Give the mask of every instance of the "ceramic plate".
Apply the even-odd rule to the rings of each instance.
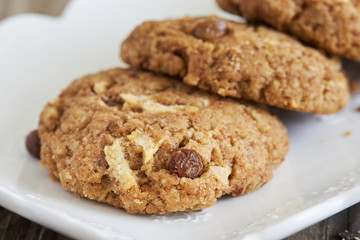
[[[218,9],[214,0],[179,0],[175,1],[161,0],[106,1],[78,0],[70,3],[61,17],[55,18],[40,15],[28,14],[8,18],[0,23],[0,137],[0,205],[23,216],[71,237],[79,239],[270,239],[279,239],[287,236],[358,202],[360,198],[360,112],[356,111],[360,104],[360,95],[354,96],[349,106],[339,114],[328,116],[319,116],[283,111],[279,111],[279,115],[288,127],[291,140],[291,149],[285,161],[276,171],[273,180],[258,191],[242,197],[223,197],[212,207],[198,212],[170,214],[163,216],[135,216],[109,206],[84,199],[77,198],[62,189],[59,183],[50,180],[46,169],[40,168],[37,160],[28,155],[24,147],[24,139],[28,132],[37,126],[38,116],[45,103],[53,98],[74,79],[90,73],[118,66],[125,66],[119,59],[119,47],[121,42],[133,28],[144,20],[215,14],[238,20],[238,18],[225,13]],[[352,62],[345,62],[348,68],[355,71],[360,65]]]

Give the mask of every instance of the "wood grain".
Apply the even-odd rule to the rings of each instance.
[[[360,232],[360,203],[359,203],[339,213],[289,237],[285,240],[315,240],[319,239],[326,240],[341,239],[337,233],[347,230],[354,233]],[[71,239],[41,226],[5,209],[0,206],[0,240],[36,240],[68,240]],[[0,0],[0,20],[16,14],[29,12],[46,14],[52,16],[59,16],[68,2],[68,0]]]
[[[328,240],[341,239],[338,234],[346,230],[357,234],[360,229],[360,203],[359,203],[351,207],[306,229],[286,238],[285,240],[319,240],[317,239]],[[61,240],[68,240],[71,239],[41,226],[5,209],[0,206],[0,240],[15,240],[19,239],[30,240],[54,240],[52,239]]]

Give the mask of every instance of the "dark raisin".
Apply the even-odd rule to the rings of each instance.
[[[40,159],[40,154],[41,144],[40,139],[38,135],[38,130],[34,130],[28,134],[26,138],[26,148],[29,153],[33,156]]]
[[[123,106],[124,102],[121,97],[115,96],[116,97],[112,96],[102,96],[101,99],[105,104],[111,107],[114,107],[115,106],[119,108],[119,109]]]
[[[140,113],[144,112],[143,111],[143,109],[139,107],[131,109],[135,112]]]
[[[225,21],[217,20],[209,20],[201,23],[196,26],[193,33],[195,37],[200,38],[204,40],[210,40],[214,39],[219,38],[225,35],[227,30],[227,25]]]
[[[233,193],[234,196],[239,196],[243,194],[243,190],[245,189],[241,188],[240,188],[233,191]]]
[[[198,153],[193,150],[187,149],[180,149],[171,154],[170,161],[168,165],[168,169],[172,174],[176,174],[180,177],[186,177],[191,178],[193,179],[198,177],[202,174],[203,170],[203,164],[201,158]]]

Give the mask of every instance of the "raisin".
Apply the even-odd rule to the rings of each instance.
[[[233,191],[233,193],[234,196],[239,196],[243,194],[243,190],[245,189],[241,188],[240,188]]]
[[[26,148],[29,153],[33,156],[40,159],[40,154],[41,144],[40,139],[38,135],[38,130],[33,130],[27,135],[26,140]]]
[[[214,39],[219,38],[225,35],[227,30],[227,25],[225,21],[217,20],[208,20],[210,21],[203,22],[197,25],[195,28],[193,33],[195,37],[200,38],[204,40],[210,40]]]
[[[168,169],[172,174],[176,174],[180,177],[184,177],[191,178],[193,179],[198,177],[202,174],[203,170],[203,164],[201,158],[198,153],[193,150],[187,149],[180,149],[171,154],[170,161],[168,165]]]

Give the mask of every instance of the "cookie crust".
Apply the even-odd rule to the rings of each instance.
[[[223,9],[229,12],[240,15],[252,21],[259,21],[264,22],[280,30],[288,32],[303,41],[326,51],[332,54],[340,55],[355,60],[360,61],[360,1],[356,0],[337,1],[331,0],[257,0],[245,1],[247,0],[217,0],[218,5]]]
[[[79,196],[107,203],[132,213],[160,213],[197,210],[212,206],[218,198],[225,194],[242,195],[256,190],[272,178],[273,171],[283,160],[288,150],[289,142],[286,129],[278,119],[265,111],[253,106],[218,97],[186,85],[177,80],[144,72],[126,69],[112,69],[78,79],[62,92],[59,97],[48,103],[41,114],[38,130],[41,141],[41,164],[47,168],[53,178],[60,181],[63,187]],[[181,177],[167,169],[172,154],[180,149],[188,149],[196,152],[204,165],[200,175],[193,178]]]
[[[334,59],[329,59],[314,49],[306,47],[297,41],[279,32],[263,27],[257,27],[225,20],[214,16],[201,18],[185,18],[177,20],[169,20],[157,22],[153,21],[143,23],[134,30],[123,43],[121,47],[121,57],[127,63],[137,68],[146,69],[182,78],[186,83],[220,95],[246,99],[264,103],[282,108],[299,111],[325,114],[337,112],[349,102],[349,92],[347,79],[341,71],[341,64]],[[196,37],[198,27],[214,21],[219,21],[226,24],[226,33],[220,37],[209,39]],[[205,29],[203,34],[207,34]]]

